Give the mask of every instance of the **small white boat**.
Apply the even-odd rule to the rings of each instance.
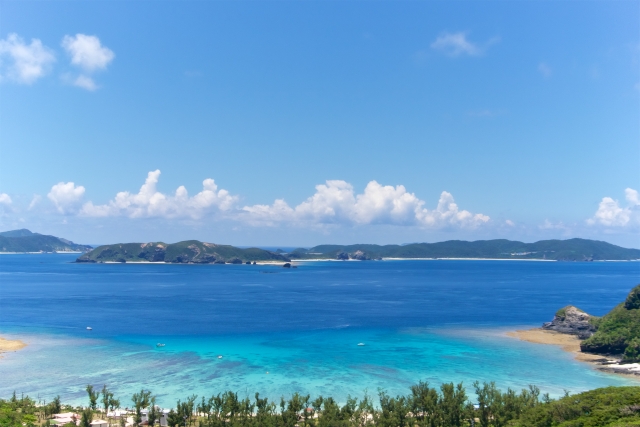
[[[163,343],[158,343],[157,342],[156,347],[163,347],[166,345]]]
[[[221,359],[224,357],[221,355],[220,355],[216,358]]]
[[[359,343],[356,345],[361,346],[365,346],[365,343]]]
[[[88,330],[92,330],[92,327],[87,326],[86,329]]]

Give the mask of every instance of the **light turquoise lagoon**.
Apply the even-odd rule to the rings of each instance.
[[[610,385],[640,384],[634,379],[602,373],[554,346],[532,344],[505,336],[506,331],[538,326],[564,305],[573,304],[600,316],[617,304],[638,281],[640,263],[553,263],[466,261],[415,261],[328,263],[307,263],[294,270],[257,266],[104,265],[77,265],[68,255],[0,256],[0,336],[25,340],[27,348],[0,358],[0,397],[7,397],[14,391],[49,400],[59,394],[65,402],[86,404],[85,385],[108,385],[126,407],[132,394],[142,388],[153,390],[164,407],[175,406],[175,400],[191,395],[208,396],[229,390],[252,397],[256,391],[275,400],[296,392],[327,396],[343,401],[349,396],[376,395],[381,388],[392,394],[408,393],[409,386],[421,380],[437,385],[444,382],[463,382],[470,391],[473,381],[495,381],[500,388],[522,389],[532,383],[554,396]]]

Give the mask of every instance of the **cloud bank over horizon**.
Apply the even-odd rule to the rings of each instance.
[[[290,237],[305,232],[332,239],[379,239],[378,234],[392,233],[402,241],[422,240],[429,236],[446,240],[453,238],[468,240],[504,238],[512,240],[534,241],[547,239],[580,237],[604,240],[614,239],[627,246],[637,246],[635,237],[640,231],[640,196],[637,190],[626,187],[624,202],[607,196],[602,198],[596,211],[580,220],[571,222],[546,220],[542,223],[528,224],[513,218],[492,217],[488,214],[460,208],[451,193],[443,190],[433,208],[402,185],[384,185],[372,179],[360,193],[349,182],[342,180],[329,180],[315,186],[315,191],[300,203],[290,204],[281,197],[268,204],[246,204],[241,196],[222,188],[210,177],[202,181],[202,189],[192,196],[183,184],[171,193],[158,190],[161,170],[150,171],[137,192],[121,191],[105,203],[87,199],[89,193],[85,187],[72,181],[55,183],[45,197],[35,193],[31,196],[0,193],[0,223],[20,228],[28,223],[53,224],[73,224],[101,228],[117,227],[142,228],[154,235],[159,231],[157,227],[169,227],[180,235],[186,230],[224,230],[230,236],[267,236],[287,230]]]
[[[376,181],[369,182],[362,193],[357,194],[351,184],[342,180],[329,180],[315,187],[315,193],[299,204],[292,207],[283,199],[277,199],[270,205],[240,205],[240,197],[218,187],[213,179],[204,179],[202,190],[193,196],[189,196],[188,190],[183,186],[178,187],[173,194],[164,194],[157,189],[161,170],[148,172],[145,182],[136,194],[126,191],[118,192],[113,199],[104,204],[96,204],[92,201],[83,201],[85,188],[72,182],[61,182],[53,186],[47,196],[60,214],[99,218],[114,217],[180,219],[200,220],[207,219],[221,219],[237,221],[256,227],[265,226],[269,227],[281,224],[322,227],[327,226],[385,225],[414,226],[433,229],[462,228],[474,229],[490,222],[489,216],[460,209],[449,192],[442,191],[436,209],[426,209],[426,203],[401,185],[393,186],[380,184]]]
[[[126,191],[118,192],[113,199],[101,204],[85,199],[86,188],[73,182],[60,182],[52,186],[47,196],[58,215],[90,218],[128,218],[133,219],[156,218],[171,220],[189,220],[193,221],[222,220],[236,221],[254,227],[274,227],[282,224],[309,227],[376,225],[387,225],[413,227],[438,230],[474,230],[487,225],[517,227],[519,222],[509,219],[493,222],[489,215],[460,208],[451,193],[443,190],[434,209],[425,208],[427,203],[408,191],[404,185],[383,185],[374,180],[370,181],[361,193],[357,193],[352,184],[342,180],[330,180],[315,186],[315,192],[299,204],[292,206],[282,198],[278,198],[271,204],[241,204],[241,197],[219,187],[213,179],[207,177],[202,184],[202,190],[191,197],[186,187],[181,185],[171,194],[160,192],[157,187],[160,179],[161,170],[148,172],[144,183],[136,194]],[[596,212],[584,220],[584,224],[591,229],[640,231],[640,196],[637,190],[628,187],[625,191],[626,206],[611,197],[603,197]],[[569,231],[573,226],[546,220],[536,227],[541,230],[558,230]],[[0,193],[0,204],[8,208],[16,205],[9,194]],[[40,204],[41,196],[35,194],[29,205],[27,212]]]

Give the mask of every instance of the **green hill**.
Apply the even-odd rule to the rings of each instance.
[[[84,252],[92,249],[92,247],[87,245],[82,245],[76,244],[68,240],[48,235],[44,235],[37,233],[33,233],[26,229],[21,229],[3,232],[0,232],[0,252],[75,252],[80,251]]]
[[[493,240],[467,241],[454,240],[436,243],[417,243],[405,245],[379,245],[365,244],[343,245],[321,245],[308,249],[300,248],[293,251],[288,255],[293,259],[367,259],[390,258],[479,258],[502,259],[541,259],[565,261],[622,260],[640,260],[640,250],[623,248],[606,242],[575,238],[566,240],[547,240],[530,243],[500,239]]]
[[[640,361],[640,284],[632,289],[626,300],[622,303],[615,307],[607,314],[601,318],[595,318],[593,322],[596,328],[596,332],[592,336],[581,343],[581,351],[600,354],[624,354],[624,361]]]
[[[157,262],[197,264],[219,264],[230,263],[237,264],[258,261],[279,261],[286,262],[291,260],[283,255],[257,248],[243,249],[228,245],[221,245],[201,242],[196,240],[190,240],[171,244],[161,242],[117,244],[100,246],[90,252],[79,257],[76,262]]]

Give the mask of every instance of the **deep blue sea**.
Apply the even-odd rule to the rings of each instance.
[[[108,385],[126,406],[132,393],[143,387],[153,390],[162,405],[175,406],[175,400],[193,394],[209,396],[229,389],[251,397],[256,391],[273,399],[299,392],[336,397],[375,395],[380,387],[391,393],[408,393],[408,387],[421,379],[436,384],[451,382],[495,381],[499,387],[520,389],[532,383],[554,396],[609,385],[639,384],[632,379],[601,373],[554,346],[532,344],[504,336],[506,331],[535,326],[552,319],[555,310],[570,303],[599,316],[623,300],[631,288],[640,282],[640,262],[599,262],[587,263],[443,260],[360,262],[307,262],[292,270],[276,266],[124,264],[72,264],[77,255],[0,255],[0,336],[22,339],[30,345],[18,352],[5,354],[0,361],[0,397],[8,397],[14,390],[49,400],[58,393],[67,402],[85,403],[85,384]]]

